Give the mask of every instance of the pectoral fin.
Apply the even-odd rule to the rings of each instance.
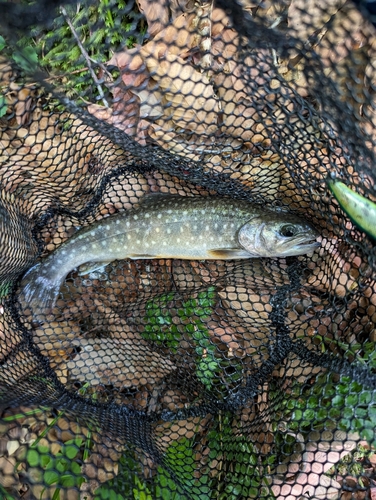
[[[108,265],[108,264],[113,261],[91,261],[93,262],[88,262],[83,264],[79,266],[78,271],[79,276],[85,275],[98,270],[103,270],[104,267]]]
[[[244,259],[249,258],[256,257],[245,250],[240,248],[229,248],[227,249],[216,249],[208,250],[208,254],[210,259],[227,260]]]

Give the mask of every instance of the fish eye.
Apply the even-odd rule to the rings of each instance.
[[[283,225],[280,229],[279,233],[284,237],[292,237],[296,235],[297,233],[297,229],[292,225]]]

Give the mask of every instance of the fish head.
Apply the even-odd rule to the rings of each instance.
[[[316,240],[319,234],[311,225],[293,214],[281,212],[274,212],[272,213],[267,213],[262,217],[257,217],[252,219],[240,228],[237,235],[239,244],[253,256],[260,257],[282,257],[300,255],[313,252],[320,244]]]

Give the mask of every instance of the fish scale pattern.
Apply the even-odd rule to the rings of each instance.
[[[376,493],[376,330],[375,171],[375,29],[365,7],[348,1],[288,0],[271,1],[107,0],[53,3],[40,0],[33,3],[0,2],[0,497],[9,500],[130,500],[373,499]],[[25,274],[85,228],[144,205],[147,196],[160,194],[184,197],[227,197],[230,204],[245,200],[259,209],[294,214],[316,229],[318,246],[309,253],[281,257],[217,260],[171,258],[162,254],[156,258],[107,259],[110,249],[90,264],[72,268],[62,283],[55,304],[38,314],[23,293]],[[350,187],[357,196],[348,206],[338,202],[327,181]],[[172,246],[171,234],[161,223],[157,230],[165,232],[165,246]],[[206,245],[216,235],[201,234]],[[366,216],[358,223],[359,209]]]

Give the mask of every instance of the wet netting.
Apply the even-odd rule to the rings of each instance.
[[[375,180],[376,126],[376,42],[371,6],[340,0],[221,0],[206,2],[187,0],[109,0],[52,2],[0,1],[0,499],[42,500],[323,499],[376,499],[376,330],[376,203]]]

